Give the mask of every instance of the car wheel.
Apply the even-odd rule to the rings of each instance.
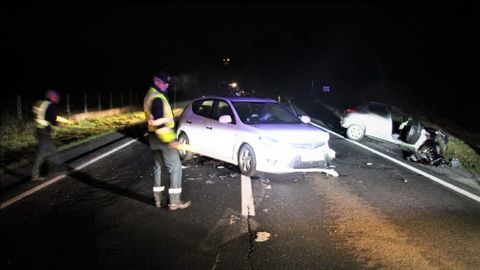
[[[186,161],[190,160],[193,156],[193,153],[189,151],[181,150],[179,150],[179,154],[180,158],[182,161]],[[184,133],[181,133],[178,139],[179,143],[182,144],[189,144],[189,140],[188,136]]]
[[[437,152],[437,150],[435,146],[428,144],[424,144],[418,149],[418,153],[421,159],[427,162],[428,163],[430,163],[436,160],[438,155]]]
[[[254,151],[252,147],[248,144],[243,144],[245,145],[242,145],[238,153],[238,165],[241,172],[243,174],[247,176],[251,176],[255,174],[256,172],[256,159]]]
[[[361,126],[357,125],[353,124],[355,125],[350,125],[347,129],[347,130],[346,134],[348,138],[352,140],[357,141],[361,140],[364,136],[365,131],[364,130]]]

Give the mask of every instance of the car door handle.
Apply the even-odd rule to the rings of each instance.
[[[191,124],[192,122],[189,120],[186,121],[187,124]]]
[[[205,127],[210,130],[212,130],[212,127],[210,126]]]

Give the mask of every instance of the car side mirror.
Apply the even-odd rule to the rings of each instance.
[[[232,119],[230,115],[223,115],[219,117],[219,122],[225,124],[231,123],[232,121]]]
[[[311,118],[309,116],[303,115],[300,117],[300,119],[302,122],[307,124],[311,122]]]

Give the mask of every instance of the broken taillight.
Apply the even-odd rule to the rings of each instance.
[[[353,113],[357,111],[354,109],[349,108],[345,110],[345,114]]]

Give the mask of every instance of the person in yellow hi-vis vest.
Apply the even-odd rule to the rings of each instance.
[[[179,143],[176,137],[173,113],[166,95],[171,78],[165,71],[159,71],[153,75],[153,85],[148,91],[144,99],[144,112],[147,120],[149,144],[154,156],[153,173],[154,180],[153,191],[156,207],[162,207],[166,206],[166,196],[163,195],[165,190],[165,185],[161,183],[161,169],[164,164],[170,176],[170,186],[168,190],[169,200],[168,208],[172,210],[188,208],[192,202],[185,202],[181,200],[182,187],[182,165],[180,160],[178,151]]]
[[[51,135],[52,126],[57,126],[57,122],[64,123],[71,123],[71,121],[58,116],[58,110],[57,105],[60,100],[60,96],[58,92],[50,89],[45,94],[46,99],[38,101],[35,103],[32,109],[35,118],[36,134],[38,145],[37,155],[32,168],[32,181],[44,180],[45,178],[40,175],[40,169],[47,159],[56,153],[57,149]]]

